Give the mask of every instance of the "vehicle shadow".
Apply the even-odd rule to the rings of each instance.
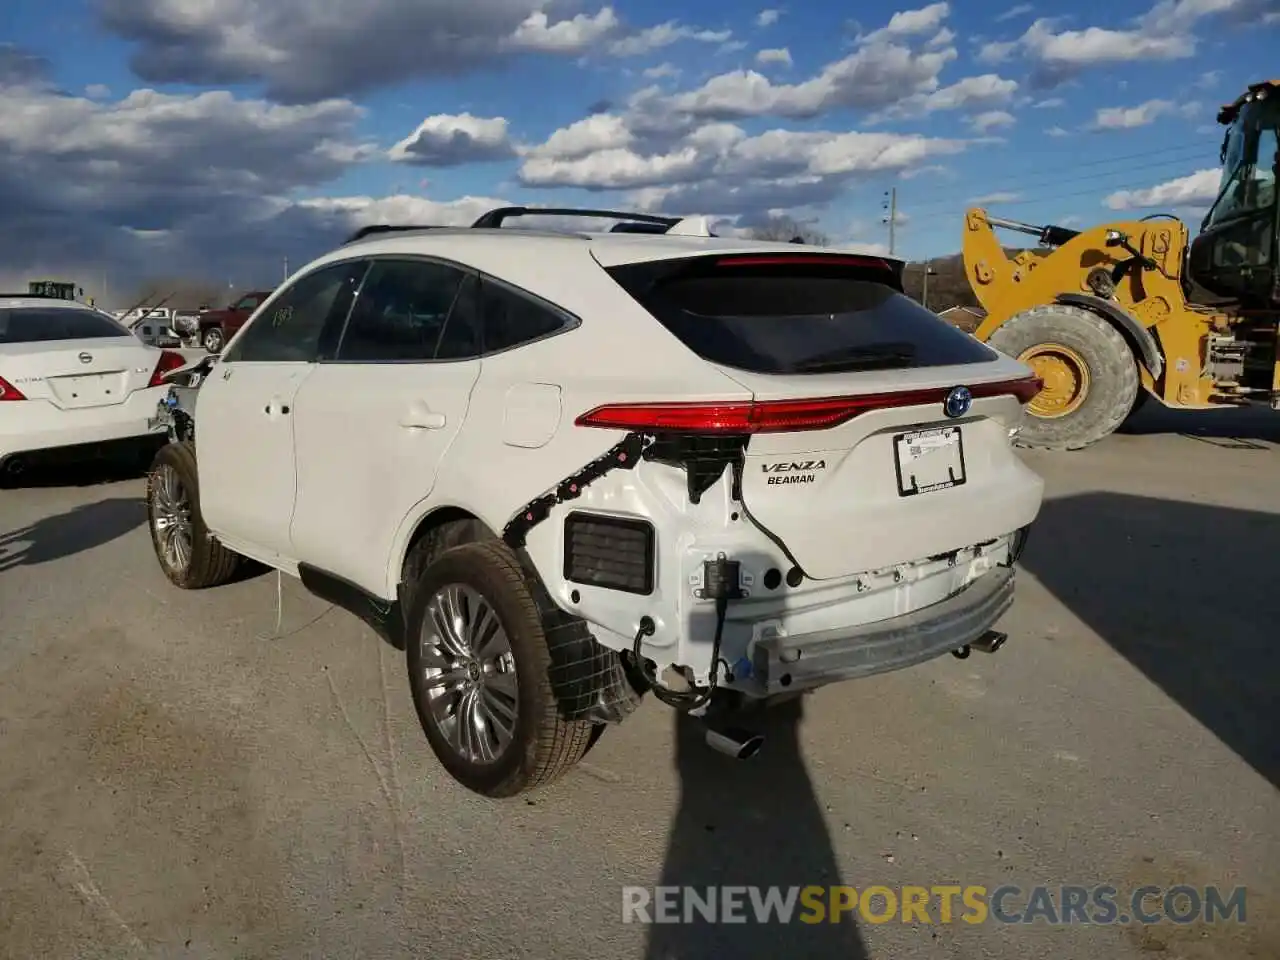
[[[95,548],[123,536],[147,521],[146,505],[136,498],[115,498],[82,505],[64,513],[43,518],[25,527],[0,534],[0,572],[23,566],[33,566],[53,561]]]
[[[802,758],[798,735],[804,702],[799,698],[758,713],[751,728],[766,734],[764,746],[756,756],[741,762],[713,751],[706,745],[703,723],[680,711],[676,715],[676,762],[681,788],[680,802],[669,837],[660,886],[692,888],[700,898],[720,906],[717,887],[754,887],[762,898],[772,886],[784,897],[790,888],[841,885],[840,871],[823,815]],[[734,906],[747,922],[706,922],[695,908],[688,923],[680,907],[680,923],[654,923],[648,927],[647,960],[724,957],[738,960],[812,957],[863,960],[868,956],[853,914],[845,914],[839,923],[800,921],[808,913],[803,902],[797,901],[791,922],[757,922],[749,891],[742,891]],[[650,917],[659,909],[655,898]]]
[[[1241,449],[1267,449],[1266,444],[1280,444],[1280,412],[1259,408],[1199,411],[1171,409],[1150,398],[1142,409],[1130,417],[1120,428],[1119,433],[1134,435],[1178,434],[1218,446]]]
[[[146,474],[155,451],[148,448],[128,453],[80,460],[31,464],[19,473],[0,473],[0,489],[71,487],[93,486],[138,479]]]
[[[1280,787],[1280,742],[1276,738],[1280,659],[1274,597],[1280,549],[1280,515],[1113,493],[1092,493],[1046,501],[1020,563],[1111,646],[1264,777]]]

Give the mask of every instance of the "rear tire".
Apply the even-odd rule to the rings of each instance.
[[[184,589],[202,589],[227,583],[237,574],[243,559],[214,540],[206,527],[200,510],[198,480],[194,448],[190,442],[168,443],[156,454],[147,478],[147,502],[149,526],[156,555],[162,570],[171,582]]]
[[[1137,363],[1125,338],[1110,322],[1087,310],[1069,305],[1054,304],[1033,308],[1009,319],[991,335],[987,343],[998,351],[1027,363],[1045,380],[1045,389],[1029,404],[1017,442],[1019,446],[1058,450],[1076,450],[1089,446],[1114,432],[1133,410],[1140,387]]]
[[[201,343],[205,350],[212,354],[219,354],[225,344],[225,336],[220,327],[209,327],[201,336]]]
[[[551,645],[535,595],[516,554],[502,541],[491,540],[460,545],[442,553],[416,578],[406,616],[406,654],[411,693],[425,736],[441,764],[455,780],[472,792],[494,798],[515,796],[555,781],[582,759],[591,742],[595,725],[588,720],[565,720],[550,680],[554,666]],[[451,603],[458,613],[446,615]]]

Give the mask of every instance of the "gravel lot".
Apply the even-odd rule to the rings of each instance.
[[[1280,749],[1280,616],[1280,414],[1185,416],[1155,410],[1126,433],[1080,454],[1027,456],[1048,481],[1051,495],[1030,543],[1005,649],[824,690],[777,719],[761,756],[740,764],[711,753],[663,706],[652,702],[605,738],[578,772],[531,799],[492,803],[466,794],[441,773],[420,734],[408,695],[402,658],[351,615],[327,607],[286,578],[279,633],[274,574],[195,594],[171,589],[158,570],[145,526],[141,480],[61,471],[0,492],[0,873],[0,956],[19,958],[259,958],[302,957],[561,958],[774,957],[1165,958],[1280,958]],[[785,927],[622,924],[623,884],[1061,884],[1168,885],[1248,884],[1248,923],[1149,927],[868,923]]]

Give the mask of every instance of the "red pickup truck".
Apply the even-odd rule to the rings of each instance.
[[[199,339],[203,347],[211,353],[219,353],[228,341],[248,319],[260,304],[270,296],[272,291],[254,291],[242,296],[232,304],[224,308],[205,311],[199,317]]]

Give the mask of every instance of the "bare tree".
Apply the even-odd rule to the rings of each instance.
[[[175,277],[163,277],[146,281],[137,288],[131,299],[131,303],[140,303],[144,305],[155,305],[163,300],[165,306],[171,309],[189,310],[207,306],[220,306],[230,293],[216,283],[193,278]]]
[[[830,240],[825,234],[790,217],[773,217],[765,223],[750,230],[752,239],[780,242],[799,242],[812,245],[824,246],[829,244]]]

